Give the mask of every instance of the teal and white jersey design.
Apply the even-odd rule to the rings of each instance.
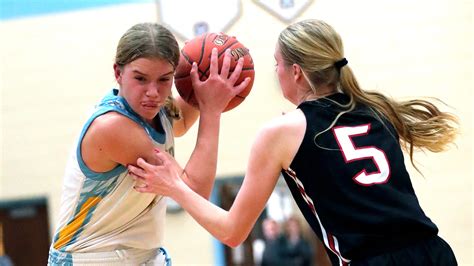
[[[55,250],[66,252],[98,252],[129,248],[140,249],[156,249],[162,245],[166,208],[165,199],[161,196],[145,193],[138,193],[133,188],[135,182],[124,166],[120,165],[108,172],[100,173],[95,172],[88,168],[83,161],[80,148],[84,135],[95,118],[109,112],[117,112],[129,118],[142,126],[156,146],[173,154],[174,144],[172,126],[163,108],[158,114],[164,131],[159,132],[144,121],[133,111],[124,98],[118,96],[118,90],[114,89],[105,96],[85,124],[79,137],[75,149],[70,158],[65,172],[61,203],[60,216],[52,245]]]

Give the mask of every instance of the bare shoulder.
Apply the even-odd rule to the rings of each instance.
[[[125,116],[115,112],[110,112],[96,118],[92,123],[85,135],[81,145],[83,158],[87,165],[93,170],[104,171],[108,170],[115,165],[132,163],[136,160],[139,152],[147,147],[151,150],[152,143],[143,128],[131,119]]]
[[[297,109],[280,116],[274,118],[265,124],[264,125],[261,130],[263,132],[267,132],[270,134],[282,135],[286,135],[298,132],[305,129],[306,125],[306,120],[304,115],[301,110]]]
[[[139,127],[137,123],[133,121],[129,118],[119,113],[115,112],[109,112],[97,117],[93,122],[90,128],[95,128],[95,130],[103,131],[118,130],[124,130],[129,128],[130,127]]]
[[[260,146],[268,151],[272,149],[282,162],[282,167],[287,168],[293,159],[301,144],[306,130],[306,120],[304,114],[298,109],[295,110],[273,119],[268,122],[262,127],[257,136],[255,146]]]
[[[138,123],[127,117],[121,114],[114,112],[110,112],[98,117],[97,117],[91,125],[89,131],[95,135],[97,135],[96,138],[104,142],[113,142],[110,144],[125,144],[140,140],[145,137],[148,138],[144,129]]]
[[[138,135],[146,134],[142,127],[137,124],[136,122],[125,116],[116,112],[109,112],[98,117],[93,121],[88,130],[86,136],[100,142],[108,142],[127,141],[127,139],[132,139]]]

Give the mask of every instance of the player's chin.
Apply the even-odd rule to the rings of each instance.
[[[156,117],[159,112],[160,109],[158,108],[142,108],[141,113],[140,111],[140,116],[146,121],[151,121]]]

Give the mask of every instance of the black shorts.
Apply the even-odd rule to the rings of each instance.
[[[443,239],[438,236],[434,236],[393,252],[385,253],[364,259],[351,261],[349,266],[453,266],[458,265],[454,254],[450,246]]]

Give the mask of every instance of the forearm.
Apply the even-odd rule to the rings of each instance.
[[[172,197],[175,200],[205,229],[217,239],[228,246],[234,247],[240,244],[247,236],[240,236],[238,230],[241,226],[238,224],[239,219],[231,219],[231,213],[213,204],[196,193],[186,186],[182,186],[181,188],[177,189]]]
[[[220,119],[221,114],[213,112],[202,112],[199,121],[199,127],[196,145],[192,154],[185,167],[185,173],[182,178],[189,187],[205,198],[209,198],[213,185],[216,173],[217,160]]]

